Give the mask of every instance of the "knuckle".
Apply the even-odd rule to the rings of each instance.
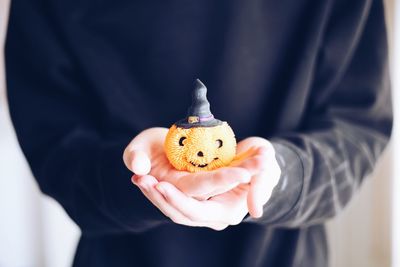
[[[234,210],[236,211],[232,212],[228,219],[229,224],[232,225],[238,225],[242,220],[240,213],[240,211],[238,210]]]
[[[211,227],[212,229],[216,231],[220,231],[224,230],[229,226],[226,224],[222,225],[220,225]]]
[[[180,219],[176,218],[172,216],[168,218],[172,219],[170,220],[173,222],[177,224],[181,224],[181,223]]]
[[[180,218],[172,216],[170,218],[174,223],[183,225],[184,223],[185,225],[185,220],[182,218]]]
[[[189,220],[194,221],[201,221],[201,218],[198,217],[201,217],[195,214],[186,212],[185,215]]]
[[[241,223],[242,219],[241,218],[237,216],[236,218],[233,218],[230,224],[233,225],[237,225]]]
[[[233,214],[235,215],[231,217],[230,225],[239,225],[243,220],[248,213],[248,211],[247,204],[244,204],[239,207],[237,207],[237,208]]]

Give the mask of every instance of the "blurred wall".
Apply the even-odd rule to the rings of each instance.
[[[395,9],[394,32],[393,44],[395,49],[392,58],[392,78],[394,87],[393,93],[395,101],[394,109],[395,113],[394,137],[393,141],[394,147],[393,162],[398,162],[398,158],[400,158],[400,91],[400,3],[396,2]],[[392,193],[393,204],[392,207],[392,226],[393,231],[392,236],[392,266],[396,267],[400,266],[400,191],[400,179],[397,178],[400,174],[400,164],[394,164],[394,169]]]
[[[392,258],[400,252],[393,253],[400,250],[392,250],[392,226],[400,227],[397,225],[393,225],[392,211],[394,207],[393,202],[393,179],[394,177],[392,161],[395,147],[397,152],[398,148],[393,139],[398,140],[397,130],[392,133],[392,140],[389,145],[371,177],[369,177],[361,188],[360,192],[356,195],[342,213],[328,223],[328,232],[332,267],[362,266],[363,267],[384,267],[388,266],[399,267],[400,262],[395,265],[392,262]],[[394,48],[394,42],[393,38],[394,28],[395,0],[385,0],[386,17],[387,23],[390,55],[389,58],[393,60]],[[399,73],[394,73],[394,68],[399,69],[400,65],[395,67],[391,60],[392,73],[392,77],[397,77]],[[398,97],[393,97],[394,106],[400,104]],[[398,91],[397,84],[393,87],[393,91]],[[398,18],[400,13],[396,13]]]
[[[350,266],[374,267],[397,266],[392,263],[392,243],[392,228],[393,192],[393,177],[394,177],[392,161],[394,152],[394,144],[393,139],[398,140],[398,135],[395,130],[392,135],[392,139],[383,156],[380,160],[373,174],[366,181],[359,192],[341,214],[328,223],[328,230],[331,258],[331,266],[335,267]],[[394,31],[395,0],[385,0],[386,18],[386,23],[388,27],[389,39],[389,47],[390,59],[393,59],[394,49],[393,35]],[[399,66],[394,66],[391,60],[392,73],[392,77],[399,76],[393,70]],[[394,105],[395,106],[400,104],[400,99],[393,97]],[[396,85],[392,89],[397,90]]]
[[[392,149],[393,145],[391,144],[380,161],[373,175],[366,180],[359,193],[353,198],[348,206],[335,218],[328,223],[328,234],[330,250],[331,267],[386,267],[393,266],[391,260],[392,222],[392,218],[391,214],[392,210]]]
[[[0,267],[62,267],[70,266],[79,234],[79,230],[56,202],[40,193],[17,143],[15,135],[11,125],[5,99],[5,88],[2,52],[0,58],[0,227]],[[366,267],[373,266],[380,267],[391,266],[391,247],[392,169],[392,145],[386,152],[373,176],[367,180],[357,196],[353,199],[348,207],[336,218],[328,223],[331,252],[331,267],[361,266]],[[2,51],[5,31],[5,26],[9,0],[0,0],[0,46]],[[387,4],[390,18],[393,10],[394,0],[389,0]]]
[[[5,96],[5,87],[3,57],[3,53],[0,53],[0,267],[68,267],[72,265],[72,260],[79,234],[79,229],[67,216],[63,209],[53,200],[41,194],[24,158],[18,145],[9,117]],[[9,0],[0,0],[0,51],[3,51],[7,15]]]

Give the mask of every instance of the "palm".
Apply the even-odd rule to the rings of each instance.
[[[172,184],[187,195],[202,200],[225,193],[218,198],[228,197],[230,202],[236,196],[243,196],[243,193],[239,194],[237,192],[243,192],[243,187],[238,187],[240,184],[249,183],[252,177],[265,167],[265,148],[270,143],[263,138],[251,137],[246,139],[238,143],[237,148],[237,155],[230,166],[211,171],[192,173],[185,171],[177,171],[169,162],[164,151],[164,142],[168,129],[164,128],[152,128],[144,131],[134,138],[129,146],[141,150],[148,156],[151,166],[150,171],[147,173],[154,177],[160,182],[164,181]]]
[[[266,159],[265,156],[266,152],[266,147],[270,146],[269,142],[262,138],[256,137],[251,137],[245,139],[238,143],[237,150],[237,154],[235,158],[230,165],[235,167],[239,167],[248,169],[252,175],[255,175],[264,169]],[[236,187],[222,194],[214,196],[210,199],[221,203],[237,203],[241,202],[246,199],[247,194],[249,189],[249,184],[241,184]]]
[[[212,196],[226,192],[234,188],[240,184],[249,182],[252,174],[245,168],[255,168],[257,164],[250,158],[256,154],[251,148],[247,153],[243,150],[249,148],[249,141],[243,141],[238,144],[238,157],[232,162],[231,166],[221,168],[212,171],[192,173],[185,171],[177,171],[169,162],[164,151],[164,142],[168,129],[164,128],[152,128],[144,131],[135,138],[129,145],[145,152],[149,159],[151,164],[151,168],[149,174],[154,177],[159,181],[165,181],[174,184],[176,187],[189,196],[195,197],[199,199],[206,199]]]
[[[211,171],[192,173],[176,170],[169,162],[164,151],[164,142],[168,129],[164,128],[152,128],[144,131],[134,138],[124,152],[124,161],[128,168],[139,175],[134,175],[133,181],[151,201],[165,213],[170,214],[166,201],[179,210],[186,208],[187,213],[208,214],[205,210],[210,209],[211,214],[223,216],[235,215],[229,221],[239,223],[249,211],[252,216],[259,217],[262,213],[262,206],[268,199],[280,175],[280,169],[276,163],[272,146],[267,140],[257,137],[250,137],[238,143],[237,148],[237,154],[230,166]],[[168,200],[160,198],[159,193],[154,191],[156,187],[171,188]],[[147,190],[142,190],[142,186],[147,182]],[[218,212],[221,208],[228,213]]]

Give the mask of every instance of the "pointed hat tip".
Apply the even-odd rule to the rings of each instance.
[[[199,79],[197,78],[194,83],[195,84],[195,88],[201,87],[205,87],[206,89],[206,87],[203,82]]]
[[[222,122],[214,118],[213,114],[211,112],[210,108],[210,104],[207,98],[207,87],[198,79],[194,80],[194,87],[192,93],[192,103],[188,110],[186,119],[181,120],[176,123],[178,127],[190,128],[193,127],[210,127],[222,124]]]

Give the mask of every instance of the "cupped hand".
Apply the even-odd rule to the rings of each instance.
[[[273,147],[267,140],[257,137],[252,137],[244,140],[238,144],[238,155],[231,165],[242,168],[246,168],[252,176],[250,183],[246,184],[241,184],[231,190],[221,194],[216,195],[206,200],[200,200],[189,197],[182,192],[172,184],[166,181],[158,182],[156,178],[150,175],[136,176],[133,181],[153,204],[163,213],[175,223],[195,227],[207,227],[216,230],[222,230],[231,225],[235,225],[241,222],[248,212],[254,217],[261,217],[263,205],[267,202],[271,195],[273,189],[279,180],[280,174],[280,168],[276,161]]]
[[[164,128],[151,128],[142,132],[133,139],[124,151],[123,159],[126,167],[134,173],[133,180],[144,175],[150,175],[160,181],[166,181],[173,185],[188,196],[203,200],[208,198],[228,191],[236,187],[240,184],[250,182],[251,176],[250,172],[239,166],[231,166],[218,169],[213,171],[193,173],[176,170],[169,162],[164,151],[164,142],[168,129]]]
[[[237,150],[237,155],[235,159],[231,164],[231,166],[240,167],[249,171],[252,175],[247,196],[247,205],[250,215],[255,218],[261,217],[263,213],[263,207],[271,196],[273,190],[279,180],[281,174],[281,170],[275,157],[275,151],[271,143],[266,139],[259,137],[249,137],[238,143]]]
[[[195,227],[207,227],[216,230],[224,230],[227,226],[237,224],[241,222],[247,213],[246,199],[248,188],[248,184],[243,184],[223,194],[218,195],[207,200],[198,200],[188,196],[178,189],[172,184],[168,182],[158,182],[156,178],[150,175],[135,176],[133,180],[134,184],[138,186],[142,192],[164,215],[168,217],[174,222],[178,224]]]
[[[133,139],[124,152],[124,161],[127,167],[136,174],[132,177],[132,182],[137,185],[146,197],[167,216],[176,223],[190,226],[207,227],[217,230],[222,230],[228,226],[240,223],[248,212],[255,218],[262,216],[263,206],[268,200],[280,176],[280,169],[275,158],[275,152],[270,142],[260,137],[250,137],[238,143],[236,159],[228,167],[209,172],[191,173],[175,170],[169,163],[163,150],[163,144],[167,129],[163,128],[151,128],[143,132]]]

